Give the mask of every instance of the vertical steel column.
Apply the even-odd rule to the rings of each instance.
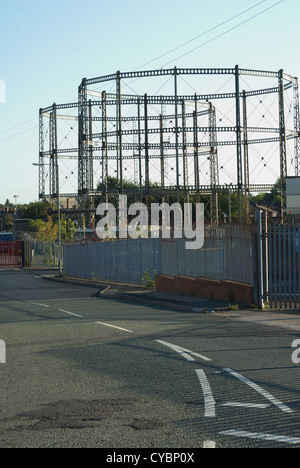
[[[94,187],[94,162],[93,157],[94,159],[93,150],[93,136],[92,138],[93,132],[93,123],[92,106],[92,102],[90,99],[88,104],[89,112],[89,136],[88,140],[89,146],[89,157],[88,166],[89,168],[88,173],[88,177],[89,181],[88,188],[89,190],[93,191]]]
[[[295,176],[299,177],[300,173],[299,159],[300,157],[300,118],[299,97],[299,93],[298,78],[295,78],[294,81],[293,89],[294,93],[294,119],[295,141]]]
[[[285,191],[284,187],[287,174],[287,162],[286,139],[285,112],[284,101],[284,85],[283,70],[279,70],[279,118],[280,140],[280,171],[281,193],[281,224],[285,223],[284,222],[284,205]]]
[[[265,268],[264,273],[265,277],[265,281],[264,292],[265,290],[264,298],[268,303],[270,299],[269,285],[270,281],[269,280],[269,276],[270,272],[269,267],[269,232],[268,219],[268,215],[266,211],[263,214],[263,240],[264,258]]]
[[[89,170],[88,169],[89,149],[88,142],[88,136],[89,128],[88,130],[87,101],[87,90],[86,79],[85,77],[79,87],[78,98],[78,119],[79,131],[78,138],[79,142],[78,145],[79,149],[78,154],[78,193],[79,197],[83,197],[87,194],[89,185],[88,180],[89,179],[88,174]],[[81,205],[83,208],[83,198],[81,198]]]
[[[217,179],[218,169],[217,160],[216,137],[216,119],[215,110],[214,106],[210,102],[209,116],[210,138],[210,182],[212,191],[211,198],[211,224],[219,225],[218,195],[216,187],[217,185]]]
[[[149,145],[148,124],[148,96],[149,95],[145,94],[144,99],[144,115],[145,123],[144,121],[145,129],[145,185],[146,191],[147,205],[149,208],[150,202],[150,192],[149,194],[150,184],[149,163]]]
[[[244,179],[245,201],[245,221],[247,224],[250,223],[250,190],[249,186],[250,182],[249,167],[249,156],[248,133],[248,128],[247,105],[247,101],[246,92],[247,91],[243,90],[243,122],[244,144]]]
[[[49,194],[52,199],[53,185],[53,178],[52,159],[52,151],[53,153],[52,145],[53,147],[52,140],[53,140],[52,136],[53,130],[52,131],[53,123],[53,113],[51,110],[49,117]]]
[[[271,308],[273,308],[275,299],[274,293],[275,277],[274,255],[275,251],[274,238],[274,231],[271,226],[268,229],[268,239],[267,239],[269,255],[269,303]]]
[[[116,85],[117,85],[116,93],[117,101],[117,167],[117,171],[118,187],[120,190],[121,195],[123,191],[123,159],[122,136],[122,107],[121,84],[121,73],[119,70],[117,73]]]
[[[57,148],[57,119],[56,104],[53,104],[53,109],[50,115],[50,136],[49,134],[50,142],[50,195],[52,198],[56,198],[59,190],[58,185],[58,171]]]
[[[142,179],[142,152],[141,133],[141,106],[140,99],[138,99],[138,104],[137,102],[138,108],[138,144],[139,164],[139,178],[140,198],[140,202],[142,203],[143,196],[142,193],[142,188],[143,184]]]
[[[93,140],[93,121],[92,102],[90,99],[88,103],[89,115],[89,133],[88,142],[89,148],[88,171],[88,192],[91,192],[88,198],[87,203],[88,208],[92,210],[95,208],[95,197],[93,193],[94,189],[94,163]],[[95,225],[95,216],[94,212],[89,212],[87,215],[87,223],[89,228],[94,227]]]
[[[44,134],[44,122],[43,111],[41,108],[39,111],[39,197],[41,200],[45,198],[45,175],[44,154],[45,147]]]
[[[236,105],[236,135],[237,157],[237,174],[238,196],[238,213],[239,221],[241,221],[242,214],[243,208],[243,178],[242,155],[242,145],[241,124],[241,120],[240,97],[240,81],[239,77],[240,77],[239,67],[238,64],[235,68],[235,83]]]
[[[264,294],[265,296],[264,287],[264,267],[263,244],[263,212],[261,211],[257,211],[258,233],[258,246],[257,250],[258,258],[258,287],[259,285],[258,292],[258,305],[260,309],[264,309]]]
[[[296,309],[298,301],[297,296],[298,289],[297,288],[297,257],[299,254],[299,250],[298,235],[298,231],[295,225],[292,228],[292,236],[291,240],[292,244],[291,245],[292,256],[293,274],[293,298],[294,306]],[[297,243],[298,245],[298,250],[297,247]]]
[[[183,156],[183,176],[184,186],[185,188],[188,184],[188,168],[187,149],[187,145],[186,124],[186,110],[185,101],[182,101],[182,136]]]
[[[175,104],[175,128],[176,136],[175,134],[176,152],[176,185],[177,201],[179,204],[179,194],[180,178],[179,157],[179,135],[178,114],[178,92],[177,73],[177,69],[175,66],[174,71],[174,82]]]
[[[164,155],[164,134],[163,117],[161,113],[160,118],[160,161],[161,181],[161,187],[164,187],[165,181],[165,170],[164,164],[165,166]]]
[[[199,154],[198,133],[198,120],[197,116],[198,112],[197,99],[197,94],[195,94],[195,111],[193,112],[194,142],[194,163],[195,183],[195,187],[198,194],[199,195],[200,180],[199,167]]]
[[[108,158],[107,135],[107,112],[106,97],[106,93],[104,90],[102,93],[102,175],[103,173],[102,181],[102,185],[104,181],[105,187],[105,195],[106,203],[110,202],[109,201],[109,197],[108,176]]]

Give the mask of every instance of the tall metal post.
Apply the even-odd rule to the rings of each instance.
[[[93,132],[93,123],[92,106],[92,102],[90,99],[88,104],[89,108],[89,169],[88,173],[89,177],[89,185],[88,189],[93,191],[94,187],[94,159],[93,138],[92,139]]]
[[[57,201],[58,221],[58,258],[59,276],[63,275],[62,274],[62,252],[61,231],[61,213],[60,200],[59,179],[59,172],[58,161],[56,161],[57,182],[57,188],[58,186],[56,197],[57,195]]]
[[[89,166],[88,168],[89,153],[88,136],[89,130],[88,126],[87,91],[86,79],[85,77],[79,87],[78,100],[78,119],[79,131],[78,138],[79,142],[78,145],[79,149],[78,154],[78,179],[79,183],[78,190],[78,194],[81,199],[81,205],[83,208],[84,202],[84,196],[88,193],[89,181]]]
[[[45,147],[44,136],[44,124],[43,111],[41,108],[39,111],[39,197],[41,200],[45,198],[45,175],[44,154]]]
[[[300,173],[299,159],[300,157],[300,117],[299,96],[299,91],[298,78],[295,78],[293,87],[294,93],[294,119],[295,141],[295,176],[299,177]]]
[[[138,145],[139,165],[139,178],[140,198],[140,202],[142,203],[143,198],[142,193],[142,188],[143,184],[142,179],[142,152],[141,133],[141,106],[140,99],[138,99]]]
[[[241,122],[240,96],[240,75],[239,68],[238,64],[235,68],[235,84],[236,106],[236,136],[237,158],[237,174],[238,196],[238,213],[239,221],[241,221],[242,214],[243,208],[243,178],[242,155],[242,145]]]
[[[117,163],[118,167],[117,170],[118,186],[122,195],[123,191],[123,159],[122,136],[122,108],[121,85],[121,73],[119,70],[117,73],[117,93],[116,91],[117,99]]]
[[[217,186],[218,172],[217,156],[216,139],[216,120],[215,107],[210,103],[209,119],[210,135],[210,181],[212,193],[211,198],[211,223],[218,225],[219,223],[218,195],[216,187]]]
[[[182,136],[183,156],[183,183],[185,188],[188,184],[188,170],[187,151],[187,147],[186,126],[186,108],[185,101],[182,101]]]
[[[92,106],[92,102],[90,99],[88,104],[89,110],[89,139],[88,137],[89,143],[89,150],[88,173],[88,191],[92,193],[90,195],[88,198],[88,208],[93,209],[96,207],[94,202],[95,198],[93,193],[94,189],[94,160],[93,137],[93,121]],[[95,213],[89,212],[87,218],[87,222],[89,227],[93,226],[94,228],[95,222]]]
[[[160,162],[161,182],[161,187],[164,187],[165,183],[165,170],[164,151],[164,134],[163,117],[161,113],[160,118]]]
[[[197,100],[197,96],[195,93],[195,110],[193,113],[193,127],[194,133],[194,164],[195,182],[195,186],[198,196],[199,194],[200,181],[199,166],[199,154],[198,133],[198,120],[197,116],[198,112]]]
[[[102,167],[102,173],[104,177],[102,179],[102,184],[104,181],[105,187],[105,195],[106,203],[110,202],[109,201],[109,197],[108,176],[108,158],[107,135],[107,114],[106,97],[106,93],[104,90],[102,93],[102,165],[105,167]]]
[[[247,91],[243,90],[243,122],[244,144],[244,178],[245,200],[245,222],[248,223],[250,222],[250,190],[249,186],[250,182],[249,165],[249,159],[248,136],[248,128],[247,105],[247,101],[246,92]]]
[[[149,95],[145,94],[144,99],[144,108],[145,130],[145,184],[146,190],[147,204],[148,208],[150,204],[150,192],[149,194],[150,184],[149,163],[149,145],[148,124],[148,96]]]
[[[58,170],[57,147],[57,119],[56,104],[53,104],[53,109],[50,115],[50,136],[49,134],[50,140],[50,194],[52,198],[56,198],[59,189],[58,186]]]
[[[257,245],[258,265],[258,304],[260,309],[263,310],[264,306],[264,299],[265,295],[264,284],[265,286],[264,277],[264,256],[263,254],[264,250],[263,245],[264,247],[263,230],[263,211],[257,211],[256,218],[257,216],[258,230],[258,241]]]
[[[175,128],[176,156],[176,185],[177,201],[179,204],[179,194],[180,178],[179,157],[179,137],[178,132],[179,134],[178,115],[178,92],[177,73],[177,69],[175,66],[174,71],[174,80],[175,102]]]
[[[280,174],[281,196],[281,224],[285,223],[284,222],[284,208],[285,190],[284,186],[287,173],[287,162],[286,139],[285,112],[284,101],[284,85],[283,70],[279,70],[279,118],[280,140]]]

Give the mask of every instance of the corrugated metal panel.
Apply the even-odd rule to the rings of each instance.
[[[217,228],[205,228],[205,240],[203,248],[199,250],[186,250],[185,245],[185,240],[181,239],[173,240],[161,240],[161,273],[168,276],[183,276],[216,280],[226,280],[239,282],[253,284],[252,233],[250,227],[233,226],[235,227]]]
[[[64,250],[64,273],[69,276],[96,279],[133,284],[141,284],[145,270],[151,276],[154,270],[160,275],[160,245],[158,239],[143,239],[133,240],[129,239],[127,240],[109,242],[89,243],[81,245],[65,245]]]

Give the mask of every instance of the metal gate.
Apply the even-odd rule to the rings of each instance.
[[[300,226],[287,225],[281,226],[269,226],[264,212],[259,214],[257,250],[258,266],[257,270],[259,306],[263,308],[266,304],[275,309],[294,308],[300,308]]]
[[[9,268],[22,268],[22,243],[18,241],[0,241],[0,269]]]

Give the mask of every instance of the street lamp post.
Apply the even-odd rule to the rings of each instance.
[[[15,207],[16,211],[15,216],[16,214],[16,220],[17,218],[17,208],[18,202],[17,201],[19,197],[19,195],[14,195],[15,201]]]

